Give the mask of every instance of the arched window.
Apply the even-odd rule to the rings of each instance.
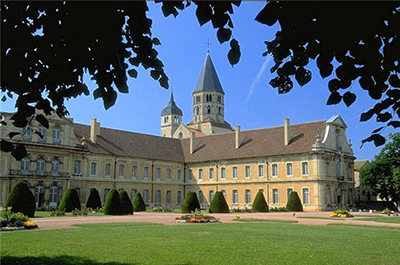
[[[199,107],[196,107],[196,115],[199,115],[200,109],[199,111]]]
[[[58,205],[58,186],[55,184],[53,184],[50,188],[50,195],[49,202],[49,206],[54,207],[56,208]]]
[[[38,135],[38,141],[41,142],[46,142],[47,140],[47,130],[44,126],[40,125],[38,129],[39,134]]]
[[[43,206],[44,202],[44,187],[41,185],[37,185],[35,188],[35,199],[36,207],[40,207]]]
[[[207,106],[207,114],[211,114],[211,107],[209,106]]]
[[[26,175],[29,173],[30,167],[30,162],[29,158],[25,157],[21,159],[21,174]]]
[[[183,135],[181,131],[178,136],[180,140],[181,139],[183,138]]]
[[[51,175],[54,176],[59,176],[59,161],[57,159],[53,159],[52,161],[51,168]]]
[[[61,143],[61,128],[59,126],[55,126],[53,129],[53,143],[57,144]]]
[[[220,116],[222,112],[221,111],[221,107],[218,107],[218,113]]]
[[[39,158],[37,161],[37,165],[36,170],[37,174],[41,174],[45,173],[45,160],[43,158]]]

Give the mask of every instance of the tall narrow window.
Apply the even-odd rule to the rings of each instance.
[[[233,177],[233,179],[237,179],[238,178],[237,171],[237,167],[233,167],[232,173]]]
[[[171,177],[172,179],[171,174],[172,174],[171,169],[167,169],[167,180],[170,181],[171,181]]]
[[[288,177],[292,177],[293,175],[293,167],[292,163],[287,163],[286,166],[287,172],[286,172]]]
[[[180,181],[181,180],[182,170],[178,169],[177,172],[177,180]]]
[[[81,175],[81,161],[79,160],[75,160],[74,165],[74,175]]]
[[[214,179],[214,168],[210,168],[209,171],[209,178],[212,182]]]
[[[238,192],[237,190],[233,190],[232,193],[232,203],[236,205],[237,203],[238,205]]]
[[[137,179],[137,166],[132,166],[131,171],[131,178],[133,179]]]
[[[166,202],[167,204],[171,204],[171,190],[167,190],[166,195]]]
[[[211,107],[209,106],[207,106],[207,114],[211,114]]]
[[[104,200],[103,201],[105,202],[107,197],[110,190],[109,188],[105,188],[104,191]]]
[[[274,189],[272,190],[273,200],[273,204],[277,204],[279,203],[278,190],[279,189]]]
[[[54,176],[59,176],[59,161],[57,159],[53,159],[51,165],[51,175]]]
[[[200,189],[198,192],[198,196],[199,204],[202,205],[204,201],[204,198],[203,193]]]
[[[105,168],[105,177],[110,178],[111,176],[111,165],[110,163],[106,163]],[[91,165],[91,172],[92,170],[92,166],[93,162]]]
[[[160,168],[156,168],[156,181],[160,181],[161,179],[161,169]]]
[[[161,202],[161,190],[156,190],[156,194],[155,197],[156,195],[155,199],[155,203],[160,204]]]
[[[211,190],[209,192],[209,205],[211,203],[214,197],[214,192],[215,191]]]
[[[144,167],[144,179],[147,180],[149,179],[149,167]]]
[[[189,181],[193,181],[193,174],[192,170],[189,170],[189,175],[188,179]]]
[[[246,204],[250,204],[251,202],[251,193],[250,189],[246,189],[245,192],[245,202]]]
[[[245,176],[246,178],[250,178],[250,166],[246,166],[245,169]]]
[[[182,193],[179,189],[177,192],[177,204],[181,204],[182,202]]]
[[[97,174],[97,163],[95,162],[91,162],[90,173],[91,176],[96,176]]]
[[[330,166],[329,162],[326,162],[325,173],[326,173],[326,177],[329,177],[330,173],[330,169],[329,171]]]
[[[124,165],[119,165],[119,178],[122,179],[124,178]]]
[[[44,187],[41,185],[37,185],[35,188],[35,199],[36,207],[40,207],[43,206],[44,202]]]
[[[44,174],[45,172],[45,160],[43,158],[39,158],[37,161],[37,166],[36,170],[37,174]]]
[[[150,203],[149,202],[149,192],[146,188],[143,192],[143,199],[146,204]]]
[[[53,128],[53,143],[57,144],[61,143],[61,128],[58,126],[57,126]]]
[[[289,198],[291,193],[293,190],[292,188],[288,188],[287,191],[287,202]]]
[[[40,125],[38,129],[39,134],[38,135],[38,141],[41,142],[46,142],[47,140],[47,130],[44,126]]]
[[[32,129],[30,125],[27,125],[23,130],[22,139],[25,140],[31,140],[32,138]]]
[[[203,179],[203,169],[199,169],[199,178],[198,176],[199,181],[202,181]]]
[[[302,162],[302,176],[308,176],[308,162]]]
[[[135,197],[137,193],[137,189],[132,189],[131,194],[131,199],[132,201]]]
[[[278,177],[278,165],[276,164],[272,164],[272,177]]]
[[[53,207],[57,207],[58,205],[58,186],[54,184],[50,187],[50,195],[49,202],[49,206]]]
[[[30,169],[30,162],[29,158],[25,157],[21,159],[21,174],[26,175],[29,173]]]
[[[263,165],[259,165],[258,168],[258,174],[259,178],[263,178],[264,176],[264,166]]]
[[[222,167],[221,170],[221,179],[224,180],[226,179],[226,171],[225,167]]]
[[[303,188],[303,203],[304,205],[308,205],[309,203],[309,189],[307,188]]]

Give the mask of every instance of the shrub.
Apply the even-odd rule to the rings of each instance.
[[[65,193],[60,203],[59,209],[62,211],[66,212],[70,212],[76,209],[80,210],[81,209],[81,205],[79,197],[76,189],[74,188],[68,188]]]
[[[199,209],[200,211],[200,205],[197,196],[195,192],[191,192],[189,191],[182,205],[182,213],[190,213],[196,211],[196,209]]]
[[[222,192],[218,191],[217,191],[214,196],[213,199],[210,204],[209,213],[229,213],[229,207]]]
[[[29,217],[33,217],[35,212],[35,198],[28,186],[25,182],[21,181],[20,181],[15,184],[15,185],[8,196],[5,203],[4,208],[11,207],[11,212],[17,213],[20,212]]]
[[[96,189],[92,189],[90,193],[89,197],[86,204],[86,208],[91,208],[93,209],[102,208],[101,200],[99,194],[98,190]]]
[[[146,206],[140,192],[137,192],[135,195],[135,196],[132,203],[135,212],[146,211]]]
[[[110,190],[106,198],[104,209],[104,214],[109,215],[120,215],[122,214],[120,201],[119,194],[117,190],[113,188],[113,189]]]
[[[286,205],[286,208],[288,211],[292,211],[299,212],[303,211],[303,209],[301,201],[296,191],[292,191],[290,194],[288,201]]]
[[[260,212],[269,212],[269,208],[264,196],[262,192],[260,190],[256,195],[256,196],[253,202],[252,207],[253,211]]]
[[[120,202],[121,208],[121,213],[124,214],[133,214],[133,206],[127,193],[125,190],[121,190],[119,193]]]

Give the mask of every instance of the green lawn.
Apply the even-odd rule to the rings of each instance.
[[[240,222],[229,224],[186,224],[169,226],[145,223],[81,224],[79,228],[50,230],[27,230],[1,233],[1,264],[149,264],[364,264],[399,264],[400,256],[400,229],[394,228],[354,226],[316,226],[269,222],[262,223],[252,222]]]
[[[35,215],[34,216],[35,218],[48,217],[60,217],[58,216],[51,216],[52,211],[35,211]],[[88,216],[104,216],[104,214],[102,213],[88,213]],[[64,214],[66,215],[64,216],[72,216],[74,215],[70,212],[68,212]]]

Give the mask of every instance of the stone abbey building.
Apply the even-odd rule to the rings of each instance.
[[[9,153],[1,153],[1,165],[0,169],[1,187],[0,203],[3,204],[15,183],[20,180],[26,181],[34,194],[37,205],[57,206],[68,186],[76,188],[84,206],[92,189],[98,189],[103,203],[110,189],[125,189],[132,198],[139,191],[149,206],[159,205],[179,208],[188,190],[196,192],[202,206],[207,208],[216,191],[222,191],[230,208],[250,208],[257,192],[262,191],[270,207],[285,207],[290,191],[297,191],[306,211],[320,211],[353,206],[355,194],[353,170],[355,157],[346,136],[347,125],[339,115],[322,121],[293,124],[286,118],[280,127],[242,131],[239,125],[235,129],[224,119],[224,91],[208,53],[193,94],[193,120],[186,125],[182,123],[183,112],[177,107],[172,94],[168,106],[161,111],[161,137],[101,127],[97,119],[92,119],[91,125],[75,124],[71,118],[48,117],[50,125],[48,129],[34,122],[25,128],[22,140],[27,146],[28,156],[17,162]],[[8,139],[8,132],[19,130],[8,123],[0,128],[0,139]],[[0,114],[7,120],[13,115],[4,112]],[[39,131],[44,137],[34,134],[35,130]]]

